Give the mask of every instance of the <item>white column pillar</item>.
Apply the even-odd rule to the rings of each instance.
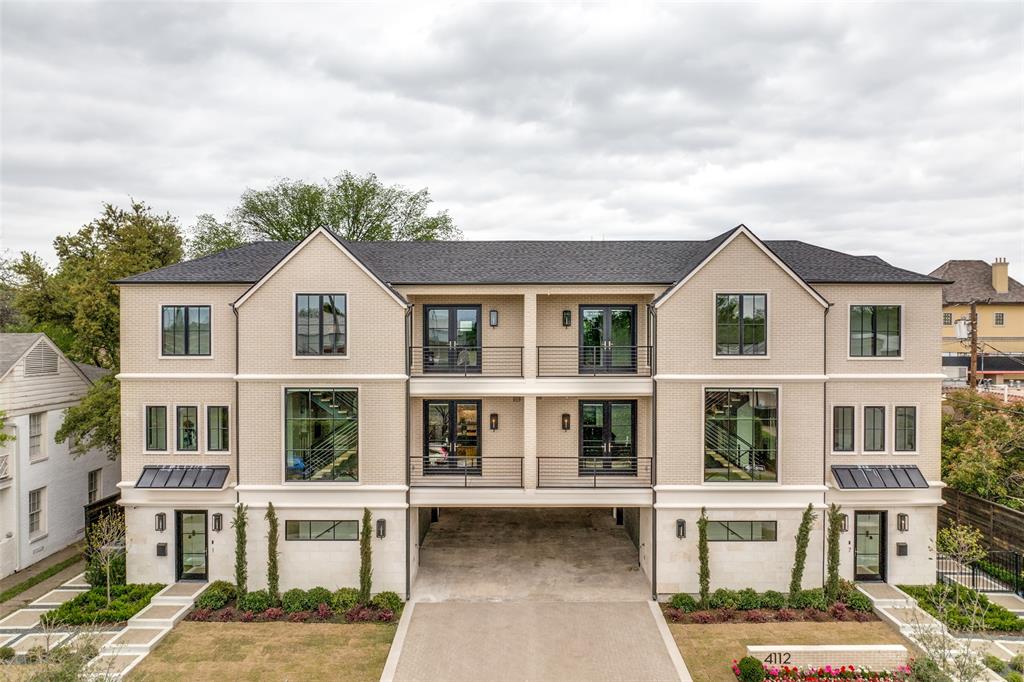
[[[529,395],[522,398],[523,411],[523,446],[522,450],[523,462],[523,475],[524,487],[528,489],[536,488],[537,482],[537,440],[536,436],[537,416],[537,400],[535,396]]]

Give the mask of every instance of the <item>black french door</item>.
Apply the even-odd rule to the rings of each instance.
[[[855,511],[855,581],[886,581],[886,547],[887,539],[886,528],[887,516],[885,511]]]
[[[424,474],[460,474],[481,475],[480,415],[482,401],[462,400],[443,401],[433,400],[424,400],[424,447],[423,458]]]
[[[637,366],[636,330],[636,305],[581,305],[579,316],[579,372],[584,373],[635,373]]]
[[[637,475],[636,426],[637,401],[579,401],[579,474]]]
[[[424,305],[423,341],[424,349],[423,367],[425,372],[450,373],[479,373],[481,368],[481,350],[480,327],[481,305],[466,305],[448,306]]]
[[[208,577],[208,544],[207,513],[203,511],[176,511],[176,579],[180,581],[206,581]]]

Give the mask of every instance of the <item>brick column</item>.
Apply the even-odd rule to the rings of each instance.
[[[523,444],[522,448],[523,464],[523,475],[524,487],[528,489],[535,488],[537,481],[537,440],[536,436],[537,416],[537,400],[535,396],[524,396],[522,400],[523,410]]]
[[[535,293],[526,293],[523,297],[523,377],[528,380],[536,377],[537,373],[537,297]]]

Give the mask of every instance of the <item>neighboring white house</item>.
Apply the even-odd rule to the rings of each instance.
[[[70,361],[43,333],[6,333],[0,335],[0,410],[6,413],[5,430],[16,438],[0,446],[0,578],[27,567],[82,538],[84,531],[84,505],[116,493],[119,476],[119,460],[109,460],[103,452],[93,451],[73,459],[67,443],[58,444],[54,438],[64,419],[65,410],[80,401],[92,383],[107,372],[103,369]]]

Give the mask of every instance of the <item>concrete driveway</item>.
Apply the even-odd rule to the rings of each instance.
[[[609,509],[521,509],[444,508],[426,536],[420,551],[420,566],[412,592],[417,601],[473,600],[478,601],[642,601],[650,598],[649,581],[639,567],[637,550],[621,525],[617,527]]]
[[[549,681],[570,682],[688,682],[690,678],[663,621],[659,624],[650,602],[607,603],[585,602],[528,602],[487,603],[457,602],[412,604],[407,629],[400,627],[394,646],[394,662],[390,658],[381,681],[410,682],[473,682],[490,681],[543,682]]]

